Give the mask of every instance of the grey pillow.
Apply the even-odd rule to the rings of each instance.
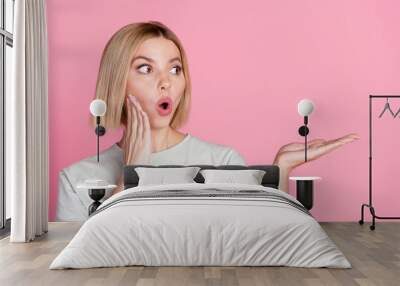
[[[139,179],[138,186],[151,185],[176,184],[185,183],[196,183],[194,179],[201,168],[199,167],[194,167],[164,168],[154,168],[138,167],[134,169],[138,175]]]
[[[206,183],[230,183],[247,184],[260,185],[262,184],[262,180],[266,172],[262,170],[251,169],[247,170],[228,170],[210,169],[200,170],[200,174],[204,177]]]

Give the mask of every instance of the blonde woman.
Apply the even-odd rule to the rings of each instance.
[[[87,218],[87,208],[91,201],[86,192],[76,191],[76,184],[95,175],[116,183],[118,187],[110,191],[105,198],[123,190],[122,173],[123,165],[142,164],[150,164],[154,165],[171,164],[185,165],[196,164],[225,165],[233,164],[246,165],[242,156],[232,148],[218,144],[207,142],[190,134],[185,134],[177,130],[186,122],[189,113],[191,97],[191,86],[187,56],[179,39],[169,28],[158,22],[132,23],[122,28],[113,35],[107,44],[102,55],[96,88],[96,97],[105,101],[107,105],[107,112],[101,124],[107,128],[116,128],[123,127],[124,131],[121,140],[101,153],[101,168],[96,167],[96,157],[87,158],[60,171],[57,220],[77,220],[82,221]],[[288,192],[288,177],[291,170],[302,163],[304,158],[304,143],[291,143],[280,148],[273,163],[280,166],[280,190]],[[311,161],[337,148],[358,138],[354,133],[328,142],[319,138],[309,143],[308,159]]]

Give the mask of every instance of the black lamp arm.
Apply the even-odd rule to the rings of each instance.
[[[298,131],[301,136],[305,137],[305,162],[307,162],[307,136],[309,132],[309,130],[307,126],[308,122],[308,116],[304,116],[304,125],[300,127]]]
[[[106,129],[102,126],[100,124],[100,116],[96,116],[96,127],[95,132],[97,136],[97,162],[99,162],[99,137],[104,135],[106,131]]]

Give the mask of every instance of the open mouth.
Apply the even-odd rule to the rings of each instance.
[[[169,104],[167,102],[163,102],[165,103],[160,104],[160,107],[166,110],[167,109]]]
[[[173,104],[172,101],[169,97],[163,97],[165,98],[161,98],[157,103],[157,110],[160,115],[164,116],[169,115],[172,111]]]

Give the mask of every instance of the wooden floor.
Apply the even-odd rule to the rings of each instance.
[[[9,243],[9,238],[1,239],[0,244],[0,286],[35,285],[69,286],[80,285],[165,285],[169,286],[188,285],[291,285],[382,285],[386,286],[395,285],[400,285],[400,223],[390,222],[379,222],[375,231],[370,231],[367,225],[360,226],[356,223],[325,223],[321,224],[352,264],[353,268],[348,270],[338,269],[314,269],[283,267],[128,267],[75,270],[48,270],[49,265],[55,257],[66,245],[80,227],[80,223],[49,223],[49,234],[31,243]]]

